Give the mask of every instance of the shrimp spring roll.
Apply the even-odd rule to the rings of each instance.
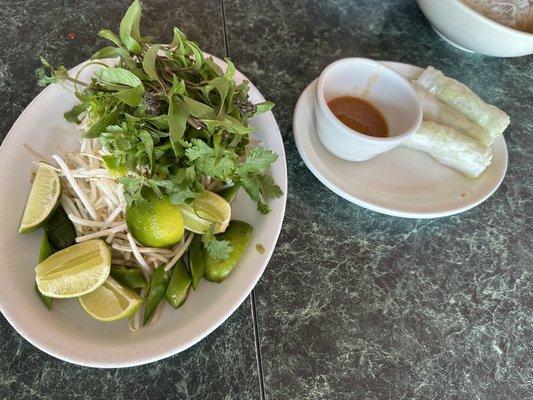
[[[469,120],[462,114],[453,108],[437,99],[434,95],[416,83],[413,83],[413,86],[419,99],[423,109],[423,119],[433,121],[439,124],[448,126],[486,145],[490,145],[490,135],[485,129]]]
[[[506,113],[494,106],[486,103],[473,92],[465,85],[452,78],[447,77],[440,71],[430,66],[422,73],[415,82],[433,94],[440,100],[464,115],[472,122],[486,129],[487,135],[481,142],[489,146],[497,136],[503,133],[510,121],[509,117]]]
[[[465,174],[471,177],[476,177],[480,175],[491,162],[492,154],[490,147],[486,146],[448,126],[441,125],[432,121],[423,121],[421,126],[418,131],[403,143],[404,146],[427,153],[441,163]]]

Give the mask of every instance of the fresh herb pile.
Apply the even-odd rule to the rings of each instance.
[[[119,36],[108,30],[101,30],[98,35],[114,43],[94,53],[91,63],[84,65],[103,64],[88,84],[78,81],[79,73],[75,77],[69,76],[65,67],[54,68],[42,58],[43,67],[36,71],[40,85],[61,81],[74,82],[80,104],[64,115],[67,120],[78,123],[80,114],[88,117],[86,138],[99,138],[109,155],[104,156],[105,166],[118,176],[125,189],[125,196],[129,205],[142,201],[147,186],[158,196],[168,196],[176,204],[193,200],[204,188],[202,178],[207,177],[225,184],[240,185],[256,203],[259,212],[265,214],[269,212],[268,200],[282,196],[281,188],[265,172],[277,158],[276,153],[262,147],[247,148],[253,128],[248,124],[251,118],[272,108],[271,101],[253,105],[248,98],[248,81],[238,85],[232,80],[236,69],[230,60],[226,59],[228,66],[225,72],[210,58],[205,58],[197,44],[188,40],[178,28],[174,28],[174,36],[170,45],[152,44],[150,38],[141,36],[139,28],[142,6],[135,0],[121,21]],[[117,66],[110,67],[97,60],[119,57]]]
[[[238,263],[252,237],[253,227],[244,221],[231,220],[233,199],[240,188],[246,191],[262,215],[270,212],[268,200],[282,196],[282,190],[266,172],[278,156],[264,147],[251,146],[250,136],[253,130],[249,122],[256,115],[269,111],[273,106],[272,102],[250,103],[248,82],[234,82],[235,67],[228,59],[226,72],[175,27],[171,44],[154,44],[140,33],[141,5],[135,0],[121,22],[118,36],[109,30],[100,30],[99,35],[114,44],[100,49],[73,77],[64,66],[55,68],[42,57],[42,67],[36,71],[39,84],[72,82],[79,103],[64,115],[67,120],[76,123],[82,136],[79,149],[70,154],[51,155],[57,166],[41,161],[22,218],[19,233],[25,233],[44,227],[36,276],[36,291],[49,309],[53,298],[78,298],[81,307],[93,318],[104,322],[130,318],[130,329],[137,332],[144,324],[155,322],[163,298],[176,309],[185,302],[191,287],[196,290],[201,279],[216,282],[226,279]],[[87,83],[80,79],[82,70],[96,64],[96,70]]]

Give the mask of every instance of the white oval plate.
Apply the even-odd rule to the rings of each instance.
[[[442,165],[426,154],[403,147],[399,147],[365,162],[349,162],[336,157],[325,149],[319,139],[315,130],[314,101],[316,85],[316,79],[304,91],[297,102],[293,119],[294,140],[302,159],[313,174],[332,191],[351,202],[371,210],[390,215],[409,218],[436,218],[460,213],[478,205],[495,192],[505,176],[508,158],[504,135],[497,138],[493,145],[493,160],[491,164],[481,176],[475,179],[468,178],[452,169]],[[394,62],[382,62],[408,79],[415,79],[422,71],[420,67]]]
[[[35,167],[33,158],[22,146],[28,143],[34,150],[46,156],[56,153],[58,144],[67,149],[77,149],[75,127],[64,120],[63,114],[76,103],[75,97],[60,85],[51,85],[41,92],[20,115],[0,147],[0,237],[0,310],[13,327],[32,344],[51,355],[63,360],[85,366],[110,368],[140,365],[162,359],[182,351],[201,340],[226,320],[248,296],[262,274],[271,256],[280,232],[286,204],[287,180],[286,162],[282,138],[274,116],[269,112],[254,119],[253,124],[257,129],[253,136],[280,156],[270,171],[272,176],[285,193],[283,197],[271,203],[272,212],[266,216],[259,215],[253,202],[242,192],[235,199],[233,218],[249,222],[254,229],[250,245],[232,274],[221,285],[202,280],[197,290],[191,292],[184,306],[175,311],[167,304],[157,325],[146,328],[135,334],[130,332],[125,321],[109,323],[98,322],[85,314],[75,299],[54,301],[52,312],[46,309],[34,291],[34,270],[38,254],[40,231],[24,235],[17,234],[18,225],[30,188],[31,171]],[[250,84],[250,100],[255,103],[264,101],[263,95]],[[235,76],[237,83],[248,79],[238,71]],[[255,244],[260,244],[266,249],[262,255],[256,251]],[[215,58],[216,62],[225,70],[227,63]],[[81,75],[86,77],[95,71],[89,68]]]

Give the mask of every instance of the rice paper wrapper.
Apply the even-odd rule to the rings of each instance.
[[[434,95],[413,81],[412,85],[423,108],[423,119],[435,122],[439,124],[448,126],[486,145],[490,144],[491,140],[491,135],[485,129],[469,120],[462,114],[453,108],[437,99]]]
[[[430,155],[442,164],[450,167],[470,177],[477,177],[491,164],[492,154],[491,148],[486,146],[450,127],[431,121],[423,121],[421,126],[416,133],[403,142],[403,146],[424,152]]]
[[[416,81],[416,83],[437,97],[437,99],[464,115],[468,120],[484,128],[488,133],[487,137],[482,140],[482,144],[490,145],[498,135],[502,134],[510,122],[510,118],[506,113],[494,106],[486,103],[469,88],[456,80],[445,76],[441,71],[429,66],[419,77]]]

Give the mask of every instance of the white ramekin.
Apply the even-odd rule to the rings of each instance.
[[[414,90],[408,81],[390,68],[373,60],[361,58],[346,58],[337,61],[326,67],[318,78],[315,105],[316,126],[318,135],[323,145],[332,153],[340,158],[351,161],[362,161],[370,159],[399,145],[418,129],[422,120],[422,109]],[[374,137],[363,134],[349,128],[336,118],[327,105],[330,100],[341,96],[354,96],[367,100],[382,113],[388,125],[389,131],[389,137],[383,138]]]

